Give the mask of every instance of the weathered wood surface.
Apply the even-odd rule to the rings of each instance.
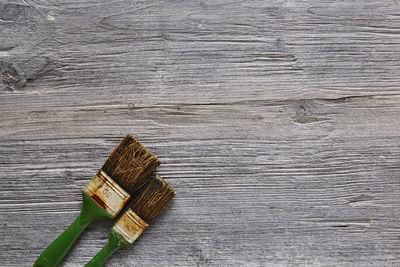
[[[400,266],[400,2],[392,0],[322,1],[98,1],[26,1],[1,1],[0,12],[0,266],[30,266],[49,243],[71,223],[81,208],[81,190],[104,161],[115,144],[128,132],[136,136],[164,162],[158,172],[179,192],[176,198],[133,246],[120,251],[110,259],[107,266]],[[64,262],[62,266],[82,266],[105,244],[112,222],[98,222],[86,232]]]

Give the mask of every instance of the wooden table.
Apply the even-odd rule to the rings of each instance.
[[[318,1],[127,1],[21,1],[2,1],[0,8],[0,191],[0,266],[30,266],[48,244],[70,224],[81,209],[81,191],[108,156],[114,146],[127,133],[133,134],[163,161],[158,173],[177,189],[177,197],[134,245],[118,252],[109,260],[108,266],[400,266],[400,2],[394,0]],[[83,266],[106,242],[112,222],[103,221],[90,226],[66,259],[62,266]]]

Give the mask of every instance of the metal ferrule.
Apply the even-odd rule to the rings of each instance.
[[[97,174],[94,177],[84,189],[84,192],[90,196],[97,204],[115,218],[121,210],[130,199],[130,195],[115,182],[103,171],[99,170]]]
[[[128,209],[117,222],[113,227],[114,231],[115,231],[121,235],[125,240],[131,244],[137,239],[140,235],[148,226],[148,224],[140,218],[137,214],[132,211],[132,209]]]

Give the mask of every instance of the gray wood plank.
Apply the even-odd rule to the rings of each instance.
[[[400,72],[400,6],[394,1],[154,1],[123,1],[105,3],[101,1],[0,1],[0,223],[0,266],[30,266],[48,244],[72,222],[81,208],[81,190],[105,160],[115,144],[128,132],[136,136],[164,162],[158,171],[179,193],[135,244],[116,253],[106,266],[400,266],[400,121],[400,91],[398,79]],[[106,242],[112,222],[98,222],[90,227],[64,261],[63,266],[83,266]]]

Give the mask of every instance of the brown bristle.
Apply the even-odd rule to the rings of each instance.
[[[117,183],[125,190],[132,195],[142,186],[161,163],[156,156],[149,151],[134,137],[128,134],[116,148],[113,151],[101,169],[105,172]]]
[[[138,216],[146,222],[149,223],[159,214],[162,209],[176,194],[175,190],[166,182],[158,175],[152,179],[143,187],[135,198],[134,203],[131,208]]]

